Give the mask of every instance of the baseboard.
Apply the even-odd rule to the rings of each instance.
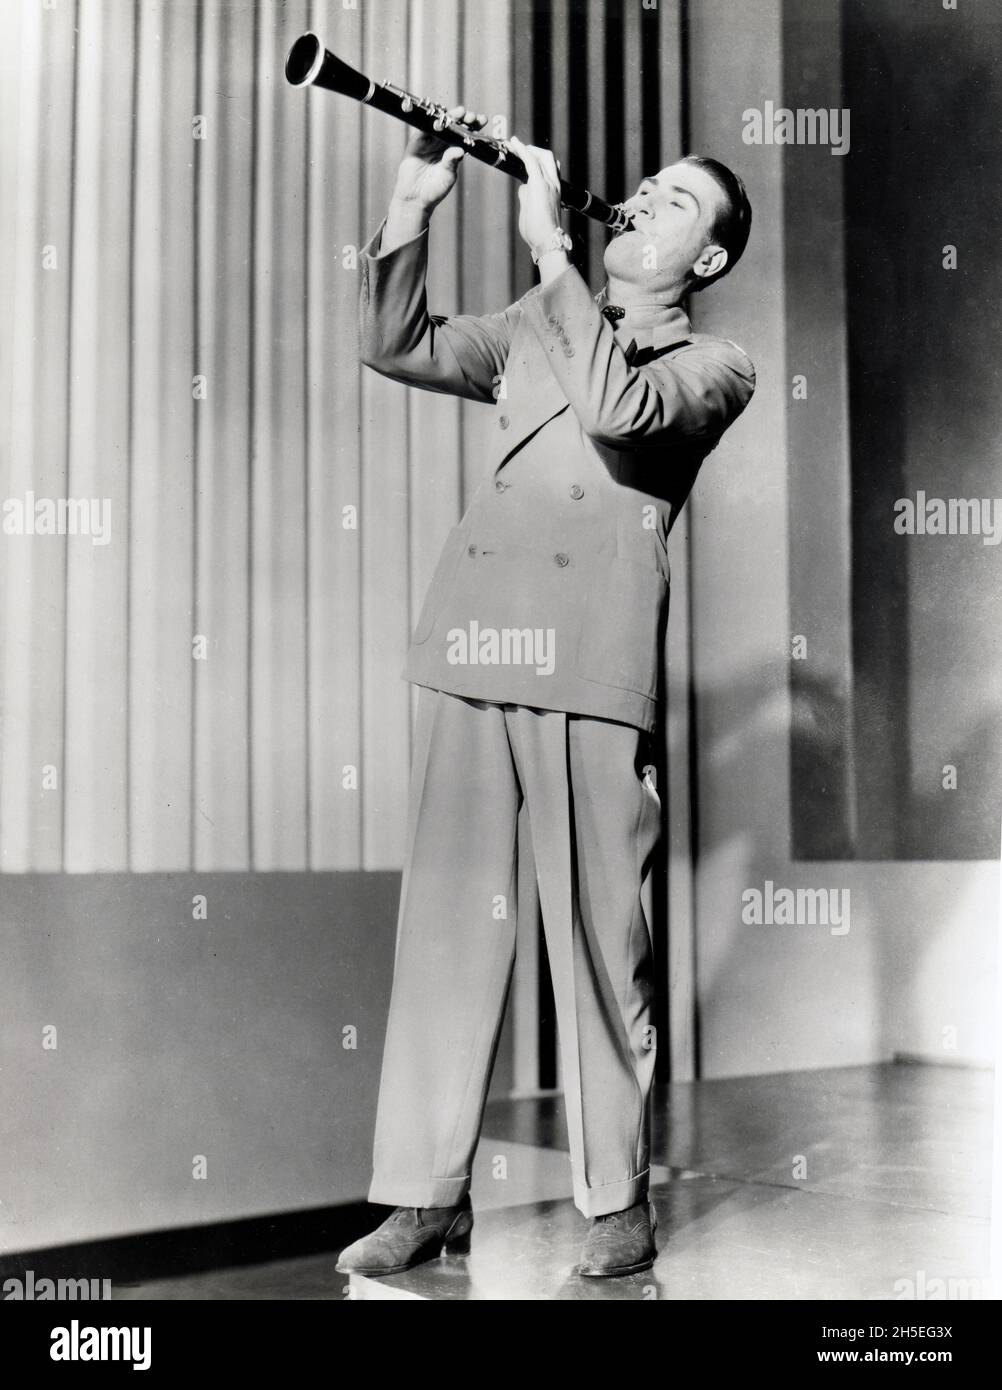
[[[372,1228],[378,1210],[363,1202],[132,1235],[0,1255],[0,1283],[7,1278],[23,1279],[29,1269],[37,1282],[44,1278],[109,1280],[116,1287],[162,1279],[329,1252],[333,1254]]]

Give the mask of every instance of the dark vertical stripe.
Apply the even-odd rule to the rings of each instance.
[[[459,212],[456,219],[456,266],[457,302],[460,312],[465,311],[465,244],[462,188],[457,187],[453,196],[459,200]],[[457,56],[457,79],[455,90],[460,93],[466,92],[465,68],[465,5],[460,3],[457,13],[456,52]],[[456,426],[459,449],[459,462],[458,475],[460,516],[464,515],[467,507],[467,492],[465,446],[466,439],[461,411],[456,420]],[[407,438],[410,439],[409,427],[411,415],[410,404],[411,394],[408,390],[405,394],[405,417],[408,427]],[[410,5],[407,9],[408,25],[410,17]]]
[[[538,927],[538,1024],[537,1035],[538,1057],[538,1084],[541,1089],[554,1089],[557,1084],[557,1045],[555,1000],[552,983],[551,969],[541,915]]]
[[[357,574],[357,631],[359,635],[358,662],[358,724],[356,732],[356,792],[358,799],[358,838],[359,868],[365,868],[365,771],[362,765],[365,751],[364,733],[365,721],[365,670],[364,647],[368,635],[364,621],[364,594],[366,517],[363,505],[366,424],[364,382],[360,378],[358,390],[358,493],[356,498],[357,550],[358,561]],[[365,173],[369,158],[367,137],[368,123],[363,118],[359,125],[359,156],[356,206],[360,231],[356,238],[356,244],[365,244],[362,220],[367,214]],[[367,11],[364,5],[359,9],[359,51],[361,67],[365,67],[367,27]]]
[[[407,456],[406,475],[405,522],[406,532],[405,585],[405,617],[407,628],[405,641],[409,647],[413,606],[414,498],[411,485],[414,478],[413,460],[411,454],[411,390],[405,390],[404,394],[405,422],[404,439]],[[408,4],[405,13],[405,39],[404,52],[405,70],[404,85],[408,91],[415,91],[413,4]],[[414,700],[411,694],[414,687],[408,685],[407,711],[405,721],[405,744],[408,769],[412,766],[414,753]],[[463,478],[462,461],[460,458],[459,482],[462,499]],[[462,91],[462,62],[460,58],[458,91]],[[420,38],[424,43],[423,27]]]
[[[552,78],[552,18],[549,0],[534,0],[532,14],[532,129],[528,137],[532,143],[550,148],[552,140],[552,107],[551,100]]]
[[[567,74],[569,149],[559,152],[565,177],[570,182],[601,194],[601,180],[595,180],[590,165],[589,112],[586,56],[587,48],[587,8],[582,0],[571,0],[567,46],[568,64]],[[574,226],[575,257],[584,278],[590,282],[590,250],[586,227]]]
[[[689,0],[679,0],[679,9],[680,121],[681,153],[691,153],[691,100],[690,63],[691,25],[689,7]]]
[[[312,118],[313,103],[307,101],[304,113],[303,187],[304,205],[303,222],[301,319],[303,375],[302,416],[303,457],[302,461],[303,493],[302,532],[303,536],[304,682],[304,709],[305,865],[308,870],[312,866],[311,785],[312,750],[311,725],[311,679],[310,568],[311,558],[309,513],[310,499],[310,417],[311,397],[309,339],[310,256],[311,252],[310,222],[313,199],[313,154],[314,124]],[[311,5],[307,12],[307,22],[311,32],[317,32]]]
[[[901,208],[914,199],[914,189],[899,155],[909,148],[900,135],[899,89],[894,72],[892,30],[855,2],[842,8],[843,100],[867,136],[854,145],[851,167],[843,167],[846,240],[846,318],[849,404],[852,672],[856,700],[853,745],[855,763],[859,853],[869,859],[916,858],[925,848],[910,843],[912,830],[910,733],[912,721],[909,550],[886,524],[896,500],[912,491],[907,469],[908,335],[915,331],[909,319],[908,264],[900,265],[887,230],[901,225]]]
[[[605,82],[606,98],[605,121],[606,150],[605,191],[601,194],[614,203],[625,196],[624,121],[625,104],[624,97],[624,44],[622,14],[622,0],[611,0],[605,9]]]
[[[659,11],[641,9],[641,50],[638,98],[641,106],[642,169],[644,173],[653,173],[663,165],[661,142],[661,110],[659,54],[660,50],[660,26]]]
[[[534,40],[534,8],[538,0],[512,0],[511,35],[511,124],[509,133],[521,134],[522,138],[533,138],[529,133],[533,129],[536,47]],[[514,299],[527,291],[534,283],[535,273],[528,250],[517,233],[517,212],[512,227]]]
[[[515,119],[517,109],[516,80],[515,76],[519,61],[519,53],[517,45],[517,34],[521,29],[521,21],[516,20],[515,6],[511,5],[508,12],[508,35],[507,110],[510,114],[508,118],[509,122]],[[518,296],[518,279],[516,267],[517,248],[508,258],[509,277],[508,302],[513,302]],[[510,232],[514,244],[518,241],[514,220],[510,225]],[[509,124],[508,134],[515,133]]]

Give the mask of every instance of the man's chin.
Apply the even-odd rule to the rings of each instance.
[[[635,229],[616,233],[605,248],[603,260],[606,271],[622,279],[635,279],[642,269],[642,260],[644,241],[640,233]]]

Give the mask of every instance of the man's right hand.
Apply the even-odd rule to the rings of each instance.
[[[416,235],[428,225],[433,210],[451,191],[457,181],[458,169],[464,154],[462,147],[447,144],[431,134],[416,132],[409,142],[398,170],[390,207],[380,247],[381,252],[387,251]],[[451,120],[462,124],[474,132],[482,128],[486,121],[485,115],[468,111],[464,106],[456,106],[447,111]]]

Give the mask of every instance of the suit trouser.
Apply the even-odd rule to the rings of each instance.
[[[407,851],[402,881],[393,984],[378,1104],[371,1202],[426,1207],[457,1204],[467,1191],[509,987],[515,952],[518,826],[523,808],[530,833],[556,1008],[575,1204],[588,1217],[623,1209],[646,1196],[649,1159],[649,1098],[655,1059],[651,938],[639,895],[660,830],[660,800],[642,768],[650,761],[651,737],[627,725],[578,715],[470,700],[420,686],[411,781]]]

